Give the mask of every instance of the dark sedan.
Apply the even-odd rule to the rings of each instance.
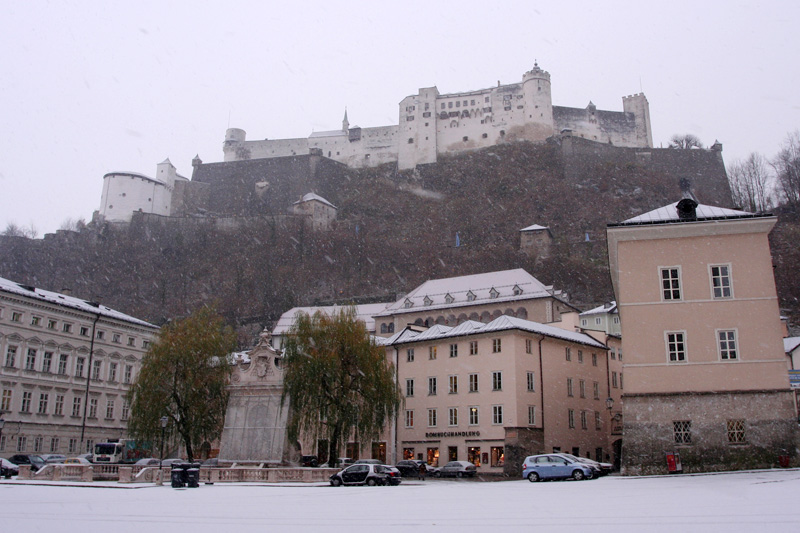
[[[395,485],[400,483],[399,471],[396,475],[387,466],[370,464],[356,464],[350,466],[331,476],[330,477],[330,484],[335,487],[343,485],[366,485],[370,486],[383,485]]]
[[[9,461],[17,465],[30,465],[33,472],[35,472],[39,470],[45,466],[45,462],[40,455],[34,455],[18,454],[9,458]]]

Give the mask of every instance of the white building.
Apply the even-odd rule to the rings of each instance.
[[[623,112],[597,110],[592,101],[584,108],[569,108],[552,105],[550,74],[535,64],[534,68],[524,74],[521,82],[489,88],[441,95],[436,87],[422,88],[417,94],[406,97],[399,103],[399,125],[368,128],[350,127],[346,111],[341,130],[314,132],[307,138],[247,141],[245,131],[236,127],[227,130],[223,147],[225,161],[281,157],[317,153],[355,168],[369,167],[396,162],[399,169],[411,169],[417,165],[436,162],[439,155],[450,154],[492,146],[504,142],[523,141],[542,142],[555,134],[566,133],[602,143],[625,147],[652,147],[652,135],[649,113],[649,104],[643,93],[623,97]]]
[[[0,279],[0,415],[5,421],[0,438],[0,453],[50,453],[75,454],[93,451],[94,442],[125,436],[129,409],[126,393],[138,373],[142,357],[157,334],[156,326],[93,302]]]

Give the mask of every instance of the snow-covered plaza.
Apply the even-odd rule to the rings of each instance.
[[[4,531],[112,532],[173,531],[183,532],[314,531],[436,530],[447,531],[481,531],[506,530],[639,532],[644,531],[797,531],[800,527],[800,506],[795,505],[800,489],[800,469],[715,474],[630,478],[613,476],[589,481],[546,482],[533,484],[525,480],[486,482],[467,480],[408,481],[397,487],[349,487],[333,488],[326,485],[295,485],[218,484],[192,489],[173,489],[169,486],[101,484],[44,485],[20,484],[13,481],[0,481],[0,515]]]

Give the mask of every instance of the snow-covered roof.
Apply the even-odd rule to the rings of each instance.
[[[800,337],[788,337],[783,339],[784,345],[784,349],[785,353],[789,354],[800,346]]]
[[[377,317],[397,314],[418,312],[422,310],[471,306],[489,303],[524,300],[553,296],[557,296],[561,293],[543,284],[523,269],[500,271],[427,281],[391,305]]]
[[[331,203],[322,197],[314,193],[308,193],[303,196],[301,200],[294,202],[294,206],[295,205],[306,202],[315,200],[327,205],[335,209],[339,209]]]
[[[104,174],[103,179],[104,179],[110,176],[129,176],[152,182],[160,185],[167,186],[164,182],[158,179],[150,177],[141,173],[129,171],[115,171]]]
[[[313,132],[309,138],[327,137],[344,136],[349,135],[345,131],[341,130],[333,130],[329,131]]]
[[[527,227],[520,230],[520,232],[528,231],[549,230],[549,227],[542,226],[537,224],[533,224],[533,225]]]
[[[616,301],[611,301],[610,303],[599,306],[581,313],[579,316],[585,316],[599,314],[607,314],[618,313]]]
[[[102,305],[59,293],[28,286],[22,285],[4,278],[0,278],[0,291],[4,291],[9,293],[58,305],[113,319],[127,322],[141,326],[152,328],[157,328],[157,326],[107,307]]]
[[[598,348],[607,348],[603,344],[588,335],[514,317],[504,315],[486,324],[473,321],[467,321],[454,327],[437,325],[423,331],[418,331],[412,327],[408,327],[389,338],[384,340],[382,344],[388,346],[413,342],[420,342],[459,337],[470,335],[515,330],[519,330],[586,345]]]
[[[303,307],[295,307],[282,314],[272,331],[272,336],[277,336],[285,334],[294,324],[296,315],[302,312],[311,316],[318,311],[326,314],[330,316],[348,306],[335,305],[331,306]],[[374,304],[366,304],[356,305],[356,310],[357,318],[365,323],[367,330],[371,332],[375,332],[375,322],[373,316],[386,309],[389,303],[376,303]]]
[[[681,221],[677,208],[678,201],[666,206],[658,208],[633,218],[624,221],[619,225],[675,222]],[[742,211],[701,204],[698,204],[696,211],[696,221],[715,219],[737,218],[758,216],[751,213]]]

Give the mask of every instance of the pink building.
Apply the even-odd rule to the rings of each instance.
[[[608,227],[609,262],[622,328],[625,383],[623,398],[624,437],[622,471],[628,474],[667,472],[666,453],[679,452],[684,472],[769,467],[779,464],[779,456],[795,456],[796,409],[787,374],[779,312],[768,238],[777,218],[698,204],[693,199],[687,199]]]

